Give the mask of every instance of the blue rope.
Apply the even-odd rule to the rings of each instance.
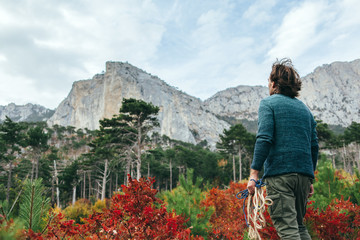
[[[249,194],[248,189],[246,189],[236,194],[236,198],[241,199],[239,200],[243,199],[243,212],[245,217],[245,221],[248,228],[249,226],[247,220],[247,218],[245,208],[245,203],[247,198]],[[262,180],[262,179],[257,180],[257,181],[253,179],[249,180],[255,182],[255,187],[260,188],[266,185]],[[240,194],[241,194],[239,198],[238,195]]]

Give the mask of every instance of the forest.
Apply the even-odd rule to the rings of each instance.
[[[158,107],[140,100],[124,99],[119,114],[99,121],[99,130],[77,129],[71,126],[47,126],[46,122],[16,122],[7,117],[0,125],[0,239],[249,239],[241,202],[235,195],[246,187],[256,136],[245,128],[241,123],[235,124],[221,134],[215,150],[210,148],[205,140],[195,145],[160,136],[156,130],[159,126],[157,119]],[[317,129],[320,147],[320,151],[314,186],[315,194],[310,200],[306,217],[306,223],[313,239],[360,239],[360,132],[360,123],[353,122],[350,126],[336,133],[325,123],[318,120]],[[269,215],[265,213],[267,225],[260,233],[263,239],[278,239]]]

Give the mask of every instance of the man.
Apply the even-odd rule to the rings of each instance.
[[[301,88],[301,81],[299,75],[293,66],[291,60],[287,59],[274,62],[268,84],[270,96],[262,100],[259,107],[258,126],[253,161],[251,166],[250,177],[248,185],[248,190],[250,194],[254,194],[255,184],[251,179],[258,180],[260,172],[264,164],[264,173],[263,177],[267,185],[267,195],[274,202],[269,208],[270,216],[281,239],[311,239],[309,234],[303,222],[306,211],[307,199],[313,195],[314,191],[312,183],[317,162],[318,148],[317,134],[315,129],[316,123],[313,116],[308,108],[297,97]]]

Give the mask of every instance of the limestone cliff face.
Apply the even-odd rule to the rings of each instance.
[[[261,99],[265,98],[269,93],[268,88],[260,86],[244,86],[240,85],[240,86],[224,90],[217,93],[213,96],[203,102],[207,107],[209,109],[216,114],[222,116],[230,117],[234,117],[237,119],[246,119],[252,121],[257,120],[258,108]]]
[[[320,119],[329,124],[338,124],[344,126],[350,125],[352,121],[360,122],[360,59],[350,62],[336,62],[324,65],[315,69],[314,72],[308,75],[303,78],[303,85],[300,98],[309,106],[316,118]]]
[[[239,86],[221,91],[203,102],[199,99],[188,95],[167,84],[163,81],[127,63],[115,62],[106,62],[106,73],[96,75],[90,80],[77,81],[73,85],[72,89],[67,98],[63,100],[52,117],[48,121],[49,125],[59,124],[65,126],[70,125],[80,128],[96,129],[99,125],[99,120],[103,118],[111,118],[114,114],[118,114],[123,98],[136,98],[152,103],[161,108],[158,116],[161,126],[158,130],[161,135],[165,134],[171,138],[197,144],[200,140],[207,140],[213,148],[224,128],[229,128],[229,124],[219,119],[224,117],[256,121],[259,101],[269,95],[267,87],[257,86]],[[360,122],[360,60],[349,62],[337,62],[316,68],[314,72],[302,78],[303,85],[300,97],[313,113],[315,117],[329,124],[348,126],[353,121]]]
[[[151,103],[160,108],[158,116],[160,124],[159,134],[165,134],[171,138],[196,144],[202,140],[207,140],[209,144],[213,147],[218,139],[218,135],[222,133],[223,129],[230,127],[227,123],[219,119],[212,113],[204,107],[200,99],[190,96],[170,86],[155,76],[153,76],[127,63],[115,62],[106,62],[106,73],[96,75],[90,80],[79,81],[75,82],[67,98],[62,101],[56,110],[55,114],[49,119],[48,124],[51,125],[57,124],[65,126],[69,125],[81,128],[95,129],[99,127],[99,120],[105,118],[111,118],[114,114],[118,114],[121,104],[123,98],[134,98],[143,100]]]
[[[13,103],[11,103],[5,106],[0,106],[0,122],[4,121],[7,115],[13,121],[18,122],[22,121],[23,122],[30,122],[45,121],[49,119],[54,113],[54,110],[48,109],[42,106],[35,104],[27,103],[29,104],[23,105],[17,105]]]
[[[350,125],[352,121],[360,122],[360,59],[350,62],[336,62],[329,65],[324,65],[315,69],[314,72],[302,78],[302,88],[299,99],[303,100],[313,113],[316,118],[320,119],[329,124],[346,126]],[[205,105],[217,115],[228,117],[235,117],[238,119],[257,120],[257,113],[260,100],[268,96],[268,91],[267,87],[238,86],[234,88],[230,88],[220,92],[205,101]]]

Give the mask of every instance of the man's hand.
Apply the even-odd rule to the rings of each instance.
[[[248,191],[250,195],[254,195],[255,191],[255,187],[256,183],[254,181],[250,180],[249,181],[247,187]]]
[[[314,188],[312,183],[310,186],[310,191],[308,197],[309,199],[314,193]]]
[[[255,181],[256,181],[258,180],[258,175],[259,171],[252,169],[250,170],[250,174],[249,181],[247,187],[249,194],[252,195],[255,193],[255,187],[256,185]],[[252,181],[252,179],[254,180],[256,180],[254,181]]]

